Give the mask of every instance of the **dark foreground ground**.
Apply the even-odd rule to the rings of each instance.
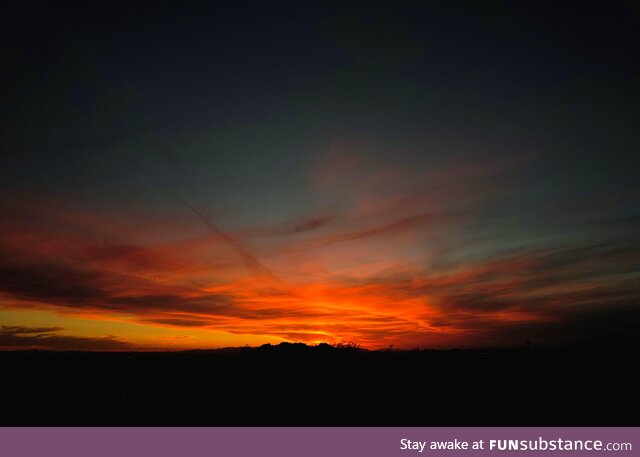
[[[527,348],[506,350],[375,352],[295,345],[216,351],[194,351],[167,353],[108,353],[31,351],[0,352],[0,425],[155,425],[216,426],[325,425],[400,426],[561,425],[640,425],[639,402],[638,347],[633,345],[595,343],[561,349],[539,349]]]

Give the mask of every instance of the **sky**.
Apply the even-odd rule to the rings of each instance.
[[[640,135],[640,10],[634,2],[370,1],[160,1],[63,2],[9,1],[2,4],[0,35],[3,69],[0,75],[0,349],[173,350],[301,342],[310,344],[352,342],[366,348],[432,348],[566,345],[608,335],[636,336],[640,317],[640,185],[638,180]]]

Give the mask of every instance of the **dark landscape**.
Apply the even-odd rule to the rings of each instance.
[[[434,426],[536,426],[576,426],[639,425],[638,406],[637,342],[612,338],[601,338],[582,345],[553,349],[524,347],[513,349],[465,350],[364,351],[353,345],[331,346],[282,343],[276,346],[171,352],[92,352],[16,351],[0,352],[0,365],[5,393],[0,418],[2,425],[77,426],[220,426]]]

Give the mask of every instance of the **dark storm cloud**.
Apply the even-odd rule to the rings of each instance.
[[[96,271],[75,268],[49,263],[38,264],[34,263],[30,264],[20,263],[14,264],[8,263],[6,259],[0,265],[0,292],[22,300],[79,307],[88,306],[101,302],[110,297],[106,287],[109,279],[115,279]]]
[[[251,310],[251,300],[239,300],[231,294],[204,292],[192,289],[167,286],[137,277],[105,270],[95,270],[86,265],[76,266],[52,263],[12,263],[7,259],[0,264],[0,294],[10,297],[19,302],[13,305],[28,308],[35,306],[57,307],[69,311],[83,310],[122,313],[139,318],[144,322],[154,322],[166,325],[191,327],[218,324],[222,318],[236,318],[246,320],[256,320],[295,316],[302,317],[309,314],[309,310],[259,307]],[[200,317],[175,317],[172,313],[196,314]],[[281,291],[273,291],[272,294],[281,295]]]
[[[135,346],[114,336],[94,337],[84,337],[61,335],[57,334],[62,328],[53,327],[51,328],[38,328],[7,326],[2,326],[0,329],[0,348],[7,349],[44,349],[67,350],[107,351],[116,350],[132,350],[137,348]]]
[[[85,266],[77,267],[52,263],[28,263],[10,264],[5,260],[0,266],[0,293],[25,303],[25,307],[34,302],[74,310],[87,309],[123,312],[129,314],[145,314],[175,310],[185,312],[204,313],[232,313],[231,297],[221,294],[210,294],[189,295],[185,289],[178,292],[171,288],[147,282],[132,276],[105,271],[89,269]],[[147,292],[144,288],[150,288],[152,292]],[[163,289],[168,291],[162,294]]]

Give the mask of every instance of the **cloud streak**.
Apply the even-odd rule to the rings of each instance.
[[[211,221],[205,214],[188,201],[180,196],[164,185],[161,186],[170,193],[176,200],[199,218],[211,232],[219,238],[230,247],[233,251],[237,253],[244,262],[249,271],[258,276],[262,276],[272,279],[276,279],[272,272],[263,265],[242,243],[233,237],[222,231],[215,225]]]
[[[100,351],[118,351],[135,350],[136,346],[120,339],[114,336],[92,337],[69,336],[57,334],[64,329],[55,327],[47,328],[37,328],[10,326],[2,326],[0,329],[0,348],[13,350],[18,349],[75,350]]]

